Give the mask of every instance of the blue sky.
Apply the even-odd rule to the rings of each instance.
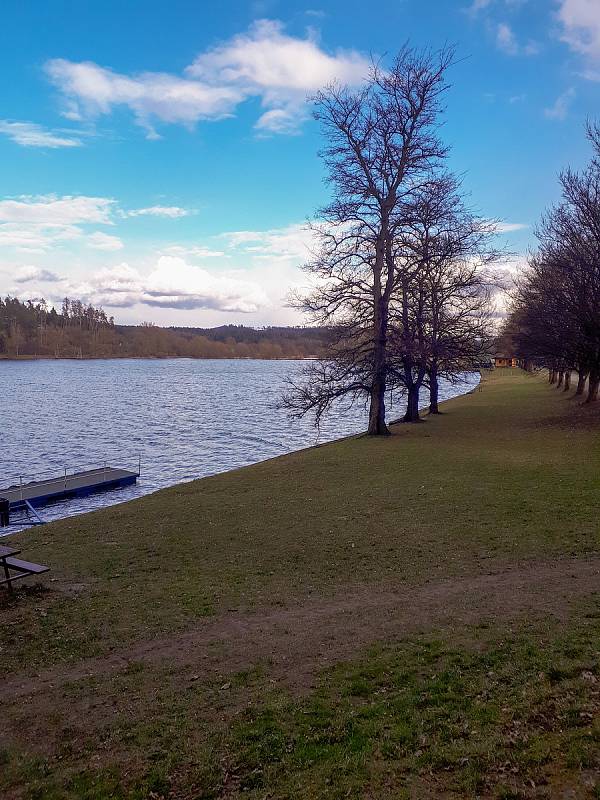
[[[6,77],[0,109],[0,291],[24,298],[76,296],[102,305],[120,321],[191,325],[295,323],[301,320],[284,303],[289,288],[303,284],[300,269],[310,238],[303,224],[328,197],[317,152],[321,141],[305,97],[332,78],[358,84],[371,58],[392,54],[406,41],[435,48],[455,42],[460,60],[451,70],[444,137],[452,148],[450,167],[462,174],[471,205],[484,215],[504,220],[503,242],[517,255],[510,266],[517,266],[534,241],[532,229],[541,212],[557,199],[557,171],[569,164],[579,168],[590,155],[582,127],[597,112],[600,95],[600,0],[385,0],[375,5],[358,2],[193,2],[153,0],[24,3],[6,0],[0,37],[0,61]]]

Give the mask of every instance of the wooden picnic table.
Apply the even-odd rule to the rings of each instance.
[[[17,554],[21,552],[20,549],[12,548],[14,547],[8,546],[0,545],[0,566],[4,560],[9,557]]]
[[[20,549],[9,546],[0,545],[0,566],[4,572],[4,579],[0,579],[0,584],[7,584],[9,591],[12,591],[12,582],[30,575],[41,574],[49,570],[48,566],[27,562],[13,557],[22,551]]]

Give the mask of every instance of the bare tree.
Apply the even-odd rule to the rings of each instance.
[[[439,377],[456,380],[459,372],[471,369],[483,358],[489,347],[490,295],[490,273],[486,269],[499,255],[490,243],[495,231],[495,222],[480,219],[466,208],[460,194],[460,184],[454,175],[445,173],[433,175],[412,198],[406,213],[410,218],[397,242],[397,258],[401,265],[398,270],[400,276],[399,311],[397,315],[400,369],[399,379],[406,389],[407,399],[405,421],[414,422],[419,420],[418,402],[421,385],[428,384],[430,393],[430,413],[438,413]]]
[[[579,376],[576,393],[583,394],[586,376],[588,380],[588,402],[597,401],[600,385],[600,126],[588,125],[588,137],[594,147],[594,157],[586,169],[578,173],[569,169],[561,174],[562,202],[545,215],[537,231],[540,245],[519,288],[519,295],[515,312],[521,328],[521,346],[534,356],[541,365],[548,367],[550,382],[569,389],[571,369],[577,369]]]
[[[315,323],[328,326],[336,332],[327,358],[307,369],[301,381],[291,386],[284,402],[297,415],[315,411],[317,422],[336,399],[344,397],[350,402],[363,398],[369,403],[369,435],[389,434],[385,417],[385,395],[396,379],[389,360],[390,307],[398,282],[398,264],[394,253],[396,240],[406,221],[405,211],[412,195],[447,153],[437,134],[441,97],[445,89],[444,76],[454,57],[451,49],[425,54],[404,46],[388,71],[375,65],[364,85],[358,91],[334,84],[315,97],[315,115],[327,140],[323,154],[334,199],[320,211],[318,254],[305,268],[314,281],[314,289],[295,303],[310,314]]]

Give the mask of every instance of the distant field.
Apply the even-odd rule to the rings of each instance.
[[[497,371],[484,379],[481,390],[443,405],[444,414],[417,426],[398,425],[389,439],[353,438],[169,489],[130,503],[14,536],[27,558],[51,565],[44,587],[21,589],[12,601],[0,593],[0,797],[41,799],[258,798],[600,798],[600,522],[599,518],[600,412],[518,370]]]

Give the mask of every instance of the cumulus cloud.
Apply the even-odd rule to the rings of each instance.
[[[158,258],[156,266],[148,276],[144,276],[136,269],[125,263],[96,273],[88,283],[77,287],[78,294],[88,301],[111,307],[130,307],[137,304],[163,308],[187,310],[208,309],[232,312],[253,313],[269,305],[269,301],[261,286],[245,279],[237,273],[213,274],[202,268],[190,264],[180,257],[163,255]]]
[[[229,84],[239,86],[245,90],[251,86],[269,91],[286,93],[292,90],[303,92],[317,90],[325,83],[338,79],[351,83],[360,82],[365,76],[365,69],[368,65],[362,56],[353,51],[339,51],[334,55],[329,55],[321,49],[312,35],[302,39],[287,35],[280,21],[262,20],[253,24],[247,33],[238,35],[223,44],[199,56],[186,71],[191,76],[214,82],[225,81]]]
[[[18,244],[39,245],[39,264],[17,274],[14,266],[15,257],[1,265],[0,290],[16,296],[43,296],[50,301],[59,302],[63,296],[77,297],[94,304],[123,309],[126,318],[137,321],[148,318],[148,308],[153,309],[152,318],[163,323],[198,324],[200,312],[204,324],[221,324],[234,314],[242,314],[254,324],[302,324],[302,315],[288,308],[287,299],[293,288],[305,289],[308,278],[298,269],[309,257],[314,244],[312,232],[301,222],[277,229],[236,231],[211,237],[206,242],[169,244],[162,248],[149,263],[143,256],[114,263],[109,252],[92,255],[90,250],[84,259],[72,246],[88,245],[91,235],[78,227],[41,229],[41,241],[34,239],[40,225],[17,225],[21,238]],[[47,283],[47,273],[55,265],[59,245],[63,248],[60,255],[63,277]],[[56,236],[52,249],[43,237]],[[74,241],[61,240],[60,236],[71,236]],[[19,284],[15,276],[24,278]],[[25,239],[25,227],[30,237]]]
[[[245,96],[259,96],[268,111],[262,114],[256,125],[262,131],[268,130],[274,133],[290,133],[296,130],[307,95],[336,80],[353,85],[359,84],[366,76],[370,64],[356,51],[339,51],[332,55],[323,51],[313,36],[302,39],[286,35],[281,23],[270,20],[262,20],[255,23],[247,33],[237,35],[222,45],[200,55],[186,71],[189,75],[213,83],[224,81],[229,85],[238,87]]]
[[[190,126],[202,119],[216,119],[229,115],[242,98],[237,90],[224,86],[211,86],[176,76],[163,73],[142,73],[132,76],[120,74],[91,62],[74,63],[64,59],[53,59],[45,65],[47,75],[66,97],[67,118],[78,119],[111,113],[116,106],[127,106],[132,110],[139,125],[145,128],[151,139],[157,137],[151,121],[155,118],[168,123],[178,123]]]
[[[147,216],[174,218],[186,217],[192,213],[190,210],[176,206],[152,206],[150,207],[130,210],[124,213],[125,215],[130,217]]]
[[[14,276],[14,281],[21,284],[24,283],[36,282],[41,283],[53,283],[58,282],[62,279],[56,273],[49,270],[33,266],[26,266],[17,270],[16,274]]]
[[[69,148],[82,146],[83,142],[78,137],[48,130],[35,123],[4,120],[0,120],[0,133],[5,135],[17,144],[27,147],[49,148],[53,149],[62,148]]]
[[[560,0],[558,12],[558,18],[562,26],[562,38],[573,50],[600,62],[600,6],[596,0]]]
[[[566,119],[571,105],[576,95],[575,88],[571,88],[559,95],[551,107],[546,108],[544,112],[547,118],[562,121]]]
[[[246,33],[239,34],[199,55],[186,69],[184,76],[147,72],[131,75],[120,74],[91,62],[72,62],[65,59],[53,59],[45,64],[46,74],[63,95],[66,116],[73,119],[112,113],[116,106],[126,106],[132,111],[138,124],[145,128],[150,138],[158,137],[154,125],[156,121],[192,126],[200,120],[215,120],[234,114],[240,103],[251,97],[258,97],[265,109],[256,124],[260,132],[294,133],[305,115],[305,97],[333,80],[357,85],[364,79],[369,67],[368,61],[356,51],[338,51],[334,54],[326,53],[310,32],[304,39],[286,34],[281,23],[269,19],[254,23]]]

